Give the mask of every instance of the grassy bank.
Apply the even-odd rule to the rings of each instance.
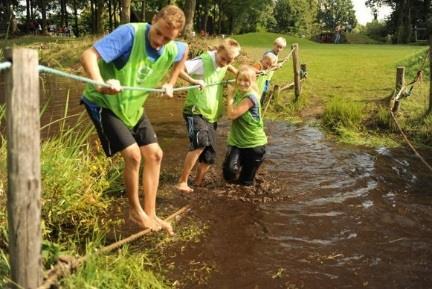
[[[426,47],[417,45],[413,46],[408,45],[322,44],[299,38],[287,37],[289,47],[282,53],[282,57],[290,50],[289,46],[295,42],[300,44],[300,50],[301,62],[307,64],[308,70],[308,78],[303,85],[302,104],[293,104],[293,91],[283,93],[280,101],[271,107],[271,112],[268,116],[276,118],[281,117],[296,120],[311,116],[319,119],[324,117],[323,127],[343,142],[375,146],[383,145],[390,146],[397,146],[400,138],[392,128],[385,113],[388,103],[388,98],[394,90],[396,69],[397,65],[405,65],[407,70],[406,77],[407,83],[413,79],[417,70],[422,64]],[[399,118],[405,131],[419,144],[431,145],[432,126],[430,126],[430,116],[425,118],[424,114],[427,104],[428,88],[428,68],[424,80],[416,85],[411,96],[403,101]],[[268,33],[252,33],[235,36],[249,56],[255,59],[259,59],[264,51],[270,48],[272,42],[277,35]],[[272,84],[284,84],[292,82],[292,68],[291,61],[275,73]],[[360,112],[360,118],[356,118],[356,125],[352,125],[351,115],[352,111]]]
[[[110,159],[105,157],[102,152],[89,145],[89,136],[95,132],[86,119],[79,118],[72,127],[67,127],[65,123],[61,123],[59,132],[42,143],[41,158],[42,192],[42,229],[43,245],[42,250],[43,266],[47,270],[58,261],[59,256],[79,256],[90,254],[95,250],[140,230],[125,219],[127,204],[127,199],[123,192],[122,177],[122,163],[118,158]],[[175,270],[174,266],[166,269],[163,265],[169,262],[170,255],[163,254],[165,251],[185,243],[198,241],[206,225],[198,223],[194,220],[186,218],[182,223],[176,226],[177,232],[176,236],[168,238],[165,233],[154,234],[107,255],[93,256],[74,274],[62,281],[61,288],[172,288],[172,283],[176,280],[169,280],[165,277],[169,270]],[[0,288],[5,288],[9,282],[10,270],[8,258],[8,244],[6,200],[7,176],[6,158],[7,152],[7,140],[1,135],[0,158],[0,233]],[[161,216],[166,216],[179,208],[181,204],[169,200],[173,194],[163,188],[165,176],[162,172],[162,189],[159,194],[164,200],[165,204],[159,211]],[[4,123],[4,106],[0,106],[0,123]]]

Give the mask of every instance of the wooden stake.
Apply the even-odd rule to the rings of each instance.
[[[395,86],[396,90],[396,94],[394,95],[400,95],[400,90],[404,88],[403,87],[405,82],[405,67],[399,66],[401,67],[397,67],[396,76],[396,82]],[[392,112],[396,114],[399,111],[400,107],[400,99],[394,99],[394,102],[391,108]]]
[[[41,237],[40,226],[41,204],[40,200],[41,184],[40,161],[40,131],[39,108],[39,87],[38,54],[36,50],[21,48],[17,48],[12,51],[11,59],[13,64],[7,79],[8,89],[6,98],[7,104],[7,129],[8,151],[8,189],[7,196],[8,200],[9,250],[12,286],[14,288],[36,288],[41,284],[42,278],[41,253]]]
[[[300,72],[300,62],[299,47],[297,43],[293,43],[295,44],[292,44],[293,54],[292,53],[293,59],[294,81],[295,95],[295,99],[293,100],[297,101],[300,96],[301,92]]]

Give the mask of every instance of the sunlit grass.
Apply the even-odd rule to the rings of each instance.
[[[406,65],[406,84],[413,80],[418,69],[422,64],[425,51],[425,47],[416,45],[358,44],[322,44],[304,39],[294,38],[287,36],[288,46],[281,54],[280,59],[288,53],[293,42],[299,43],[301,63],[306,63],[309,77],[303,82],[301,98],[307,104],[298,109],[292,109],[295,105],[273,103],[269,108],[268,116],[298,120],[301,115],[309,110],[325,112],[325,104],[335,98],[339,98],[351,103],[363,102],[365,106],[361,119],[361,124],[355,128],[344,127],[345,136],[348,130],[352,130],[359,144],[365,144],[364,138],[375,138],[374,144],[380,145],[387,143],[394,145],[392,131],[383,129],[382,123],[371,125],[371,120],[378,120],[385,115],[375,116],[374,114],[382,110],[385,100],[392,94],[395,87],[396,67],[400,65]],[[415,121],[423,116],[427,106],[428,86],[425,80],[429,76],[427,67],[423,82],[419,82],[415,87],[411,96],[403,100],[401,111],[404,117],[400,119],[404,126],[416,140],[428,143],[425,137],[431,133],[432,127],[428,127],[420,121]],[[273,40],[280,35],[268,33],[253,33],[236,36],[246,54],[254,60],[249,62],[258,61],[266,50],[270,50]],[[272,84],[284,85],[293,82],[293,68],[291,60],[273,75]],[[294,91],[290,90],[281,94],[281,98],[293,102]],[[327,117],[331,115],[336,116],[332,113],[327,113]],[[319,118],[323,116],[319,114],[315,116]],[[332,123],[327,118],[327,124]],[[416,134],[423,135],[417,138]],[[343,141],[340,133],[339,138]],[[379,131],[374,129],[380,127]]]

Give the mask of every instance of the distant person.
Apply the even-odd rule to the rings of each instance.
[[[261,111],[261,107],[257,91],[255,70],[251,66],[244,65],[240,67],[236,80],[235,86],[229,87],[227,95],[226,113],[228,117],[232,122],[228,137],[228,146],[226,156],[223,165],[223,176],[226,181],[231,182],[239,182],[239,184],[249,186],[254,184],[255,177],[258,170],[264,159],[265,149],[267,142]]]
[[[342,28],[340,24],[338,23],[335,28],[335,38],[334,42],[335,44],[339,44],[341,40],[341,38]]]
[[[167,82],[162,87],[167,95],[172,97],[174,85],[180,72],[183,68],[188,53],[186,44],[174,41],[184,27],[185,17],[181,9],[173,5],[168,5],[163,8],[153,17],[152,24],[144,23],[131,23],[119,26],[116,30],[101,39],[81,55],[81,62],[85,70],[91,79],[109,84],[109,87],[86,85],[83,95],[82,100],[95,126],[106,155],[110,157],[119,152],[124,162],[124,181],[129,203],[129,219],[144,229],[158,230],[162,228],[173,234],[171,225],[158,217],[156,213],[156,198],[159,182],[161,162],[163,153],[158,143],[156,134],[144,111],[144,105],[150,93],[133,90],[122,90],[121,85],[151,88],[158,87],[166,78]],[[144,202],[142,207],[139,198],[140,168],[142,161],[144,165],[141,178],[144,192]]]
[[[193,84],[200,85],[201,89],[196,88],[189,90],[184,106],[183,113],[186,123],[187,130],[190,143],[189,150],[186,155],[182,172],[176,187],[179,191],[187,193],[194,192],[188,183],[188,178],[197,161],[199,162],[196,176],[194,180],[194,185],[198,186],[202,185],[205,175],[210,167],[215,162],[216,156],[215,146],[217,122],[222,115],[223,109],[223,84],[211,85],[221,82],[224,78],[227,71],[237,74],[237,70],[230,65],[240,53],[240,45],[234,39],[226,38],[221,43],[215,51],[207,51],[197,58],[187,61],[185,65],[186,71],[181,74],[181,77]]]

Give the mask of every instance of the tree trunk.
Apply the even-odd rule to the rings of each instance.
[[[217,3],[215,2],[213,6],[212,24],[212,34],[216,34],[217,30],[217,24],[216,20],[217,16],[217,11],[216,6],[217,8]]]
[[[99,34],[103,34],[104,32],[103,22],[102,15],[104,9],[104,4],[103,0],[96,0],[96,6],[97,4],[96,11],[96,33]]]
[[[146,2],[147,1],[143,0],[141,2],[141,20],[142,22],[146,22],[145,11],[146,11],[145,6],[146,6]]]
[[[109,0],[108,3],[108,12],[109,16],[108,14],[109,22],[109,30],[110,32],[113,31],[113,21],[112,4],[112,0]]]
[[[184,10],[186,19],[184,30],[184,34],[186,38],[191,38],[192,36],[193,28],[193,24],[194,16],[196,5],[196,0],[186,0],[185,6]]]
[[[117,19],[116,14],[117,16],[116,12],[118,5],[117,6],[118,2],[117,0],[113,0],[113,13],[114,27],[117,27],[118,26]]]
[[[221,34],[222,28],[222,6],[221,2],[223,1],[219,0],[218,3],[218,34]]]
[[[121,0],[121,7],[120,20],[121,24],[128,23],[130,22],[130,14],[131,0]]]
[[[95,23],[95,11],[94,0],[90,0],[91,19],[91,33],[94,34],[95,34],[96,30]]]
[[[75,33],[76,37],[79,37],[80,33],[79,34],[78,19],[77,2],[77,0],[75,0],[73,1],[74,17],[74,35]]]
[[[60,26],[63,28],[65,25],[65,13],[66,7],[65,9],[66,3],[65,5],[65,0],[60,0]]]
[[[432,33],[430,30],[429,33],[429,66],[431,74],[430,72],[430,81],[429,96],[428,113],[431,114],[432,114]]]
[[[31,18],[30,9],[30,4],[31,6],[30,0],[26,0],[26,24],[29,23],[29,22]]]
[[[203,29],[205,33],[207,32],[208,18],[208,0],[204,0],[204,14],[203,25]]]
[[[40,0],[41,7],[42,21],[42,25],[41,23],[42,29],[42,33],[43,35],[47,35],[49,33],[47,33],[46,16],[46,4],[45,0]]]

